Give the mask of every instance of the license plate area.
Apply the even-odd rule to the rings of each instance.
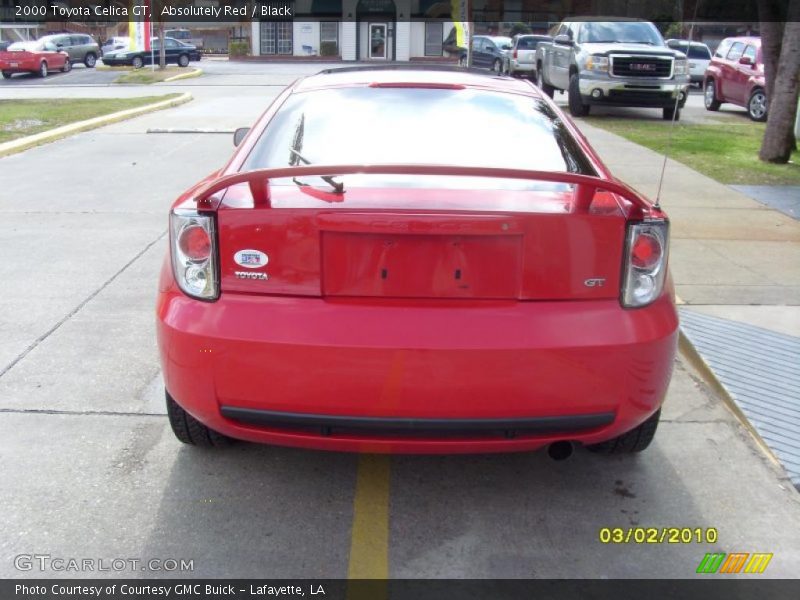
[[[521,289],[522,259],[522,235],[452,235],[363,233],[322,231],[323,294],[329,296],[349,296],[415,298],[475,298],[498,299],[519,297]]]

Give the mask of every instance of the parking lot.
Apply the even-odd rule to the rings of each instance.
[[[800,495],[683,355],[679,355],[655,444],[642,455],[610,458],[579,450],[568,461],[554,462],[545,453],[475,456],[361,456],[239,444],[214,452],[180,445],[173,437],[166,419],[154,331],[156,281],[166,248],[167,210],[177,194],[224,163],[232,151],[231,130],[251,123],[287,83],[326,64],[250,64],[203,60],[204,77],[154,86],[113,86],[109,73],[76,67],[71,73],[0,81],[0,98],[107,97],[190,91],[192,103],[84,133],[0,159],[0,235],[3,296],[0,318],[0,464],[4,477],[0,577],[58,576],[62,573],[19,570],[15,556],[44,553],[54,557],[192,560],[192,571],[166,574],[199,577],[528,577],[665,578],[693,576],[705,552],[771,552],[774,556],[765,577],[796,577],[800,569]],[[601,528],[715,528],[717,543],[601,543]],[[691,94],[681,120],[700,123],[708,118],[700,94]],[[138,569],[115,572],[76,572],[68,576],[162,576],[164,571]],[[592,113],[661,119],[661,110],[603,109]],[[692,273],[689,254],[675,257],[679,293],[683,274]],[[747,119],[743,109],[722,110],[716,118]]]

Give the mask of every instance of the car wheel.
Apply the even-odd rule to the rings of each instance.
[[[636,453],[645,450],[650,444],[654,438],[657,428],[660,416],[660,409],[636,428],[617,437],[602,443],[587,446],[587,449],[593,452],[605,454],[617,454]]]
[[[43,60],[40,64],[40,69],[39,67],[38,75],[43,78],[47,77],[48,71],[47,63]]]
[[[458,64],[461,67],[466,67],[467,65],[467,57],[464,55],[463,55],[459,57]]]
[[[580,95],[579,82],[579,77],[577,73],[573,73],[570,78],[569,82],[568,105],[570,114],[575,117],[582,117],[588,115],[590,110],[589,106],[583,103]]]
[[[765,92],[760,89],[755,89],[751,94],[747,106],[748,114],[753,121],[763,122],[767,120],[767,104]]]
[[[10,79],[12,76],[14,74],[10,71],[2,71],[2,77],[5,79]]]
[[[63,73],[67,73],[71,71],[72,67],[71,61],[68,59],[66,59],[65,63],[61,70],[62,70]]]
[[[84,59],[84,65],[88,68],[95,68],[97,60],[97,56],[93,53],[87,53]]]
[[[664,107],[662,113],[662,118],[665,120],[672,121],[674,116],[674,120],[677,121],[680,119],[680,107],[670,106],[668,107]]]
[[[554,96],[554,87],[544,82],[543,76],[541,68],[538,68],[536,72],[536,84],[539,89],[545,94],[551,98]]]
[[[715,84],[713,80],[706,81],[704,92],[704,104],[706,109],[710,111],[717,111],[722,103],[716,99]]]
[[[186,444],[204,447],[213,447],[230,445],[231,439],[205,426],[180,407],[169,394],[165,391],[168,416],[172,430],[178,440]]]
[[[190,61],[188,56],[184,54],[181,54],[178,58],[178,66],[184,68],[188,66]]]
[[[139,69],[143,67],[144,63],[142,58],[138,56],[135,56],[132,60],[132,65],[135,69]]]
[[[503,71],[502,63],[500,59],[495,59],[492,66],[492,71],[499,75],[502,75]]]

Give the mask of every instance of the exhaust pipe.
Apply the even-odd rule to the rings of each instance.
[[[551,444],[547,447],[548,456],[555,461],[560,461],[568,459],[573,454],[573,444],[568,441],[559,441]]]

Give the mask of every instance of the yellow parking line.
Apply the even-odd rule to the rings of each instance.
[[[348,579],[388,579],[389,499],[390,459],[385,455],[363,454],[359,456],[348,572]]]

